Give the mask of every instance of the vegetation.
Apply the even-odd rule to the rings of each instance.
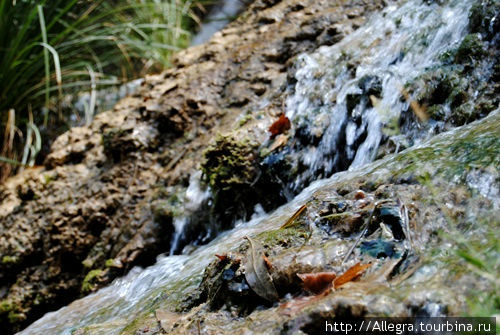
[[[85,90],[93,92],[100,87],[119,84],[153,71],[157,71],[169,65],[172,53],[186,46],[189,40],[189,30],[197,19],[193,10],[202,2],[191,0],[127,0],[123,1],[57,0],[0,0],[0,138],[2,145],[0,152],[0,180],[8,175],[15,166],[32,166],[45,138],[50,137],[67,128],[69,113],[64,111],[61,103],[64,96],[70,93]],[[84,115],[74,115],[74,119],[91,120],[95,105],[95,97]]]

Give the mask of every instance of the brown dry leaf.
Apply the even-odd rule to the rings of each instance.
[[[334,280],[334,288],[338,288],[346,283],[351,281],[357,278],[368,268],[373,264],[365,264],[357,263],[340,276]]]
[[[283,134],[282,134],[278,136],[277,136],[272,145],[270,146],[269,151],[271,151],[271,152],[285,145],[288,141],[288,136]]]
[[[282,113],[281,113],[279,118],[269,127],[269,132],[271,133],[271,137],[270,138],[272,139],[278,135],[283,133],[291,128],[291,124],[289,119]]]
[[[250,246],[244,261],[245,277],[249,285],[256,294],[265,299],[272,302],[279,300],[279,297],[265,263],[263,256],[264,256],[263,247],[257,242],[248,237],[244,237],[249,241]]]
[[[297,274],[297,275],[303,282],[304,288],[309,291],[313,293],[318,294],[326,290],[327,290],[333,286],[333,281],[336,277],[336,274],[332,272],[321,272],[317,273],[313,273]]]
[[[263,255],[263,258],[266,266],[268,270],[271,270],[273,268],[272,264],[266,256],[267,255]]]
[[[286,228],[292,225],[297,218],[302,214],[307,207],[307,204],[305,204],[299,208],[280,228]]]
[[[168,333],[173,330],[175,323],[183,316],[180,314],[168,311],[164,311],[159,309],[155,311],[155,315],[161,326],[164,331]]]
[[[380,104],[380,99],[373,95],[370,95],[369,97],[372,104],[376,109]]]
[[[215,255],[220,261],[224,261],[227,260],[228,257],[227,254],[215,254]]]
[[[424,107],[420,105],[417,101],[413,100],[410,95],[405,89],[401,87],[400,90],[405,99],[408,101],[413,111],[420,121],[424,123],[428,121],[429,117],[429,116]]]

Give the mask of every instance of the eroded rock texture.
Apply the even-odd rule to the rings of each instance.
[[[190,175],[202,160],[204,150],[217,132],[230,132],[238,129],[260,143],[268,138],[266,130],[281,111],[284,98],[280,95],[287,86],[287,70],[296,54],[334,43],[363,23],[367,14],[382,7],[382,1],[310,1],[300,0],[278,1],[258,0],[235,22],[214,36],[209,43],[178,53],[172,69],[146,79],[140,92],[123,100],[111,111],[98,115],[91,126],[71,129],[55,141],[43,167],[28,170],[9,180],[0,189],[0,307],[0,327],[9,333],[22,328],[46,312],[57,308],[123,274],[134,264],[149,265],[158,254],[169,250],[173,229],[171,211],[161,208],[161,201],[169,199],[187,187]],[[234,219],[233,214],[219,217],[228,226]],[[286,199],[278,196],[277,206]]]

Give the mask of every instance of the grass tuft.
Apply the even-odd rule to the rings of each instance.
[[[195,8],[204,0],[106,0],[26,0],[22,1],[0,0],[0,139],[2,146],[0,153],[0,180],[5,177],[17,166],[32,162],[32,155],[36,154],[38,139],[45,140],[54,129],[68,129],[69,112],[61,109],[61,100],[66,95],[85,90],[92,92],[111,85],[118,85],[151,72],[156,72],[171,65],[172,54],[188,45],[192,28],[198,19],[194,13]],[[88,124],[93,116],[96,102],[95,94],[84,116],[76,116]],[[31,121],[28,106],[32,106],[33,113]],[[24,162],[27,148],[30,158]],[[16,118],[12,118],[10,110],[14,110]],[[18,161],[20,155],[23,159]]]

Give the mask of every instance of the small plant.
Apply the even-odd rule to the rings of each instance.
[[[25,0],[21,1],[0,0],[0,139],[2,146],[0,153],[0,180],[9,174],[13,168],[34,164],[44,136],[57,128],[59,133],[67,128],[68,112],[62,111],[61,102],[64,95],[88,89],[94,97],[83,116],[75,115],[76,119],[85,118],[86,123],[90,122],[95,106],[95,90],[105,86],[116,85],[169,66],[172,53],[188,45],[190,35],[189,29],[197,19],[192,9],[199,1],[187,0],[127,0],[123,1],[55,0]],[[31,118],[29,110],[34,111]]]

